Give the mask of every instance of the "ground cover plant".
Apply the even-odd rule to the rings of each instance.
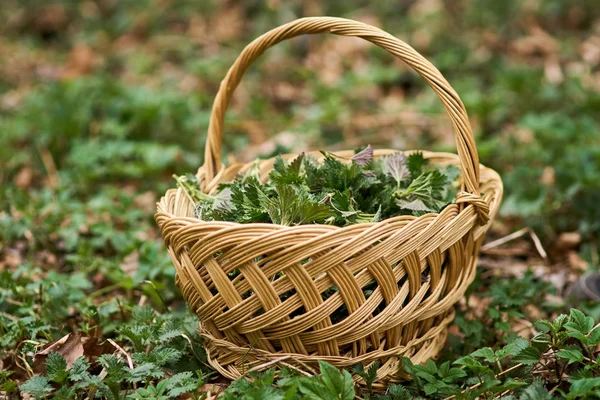
[[[510,398],[521,399],[596,398],[600,389],[598,346],[600,310],[595,302],[570,299],[566,290],[582,274],[598,270],[600,218],[596,202],[600,195],[600,10],[594,1],[398,1],[296,2],[155,1],[121,2],[106,0],[37,2],[7,0],[0,3],[0,303],[0,398],[144,398],[307,399]],[[404,362],[403,368],[415,378],[380,391],[353,386],[348,374],[322,364],[317,377],[298,376],[294,370],[255,372],[236,382],[225,381],[209,368],[196,329],[198,320],[185,305],[174,283],[174,271],[152,219],[158,196],[175,185],[172,177],[195,171],[201,162],[212,100],[228,67],[249,39],[295,17],[322,14],[350,17],[372,23],[407,41],[439,67],[465,102],[476,134],[482,163],[501,172],[506,190],[502,211],[481,251],[478,277],[461,303],[446,346],[439,358],[420,366]],[[454,150],[452,130],[434,93],[411,71],[385,53],[358,40],[328,36],[311,36],[290,41],[265,53],[263,60],[249,70],[225,119],[224,154],[244,161],[323,148],[330,153],[371,143],[374,148]],[[361,213],[339,208],[333,223],[344,225],[378,212],[359,206]],[[352,371],[372,383],[374,369],[357,364]]]

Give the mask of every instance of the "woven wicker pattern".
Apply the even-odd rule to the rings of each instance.
[[[349,367],[359,362],[367,365],[379,361],[378,379],[381,383],[398,378],[399,357],[406,356],[418,363],[434,356],[443,344],[453,315],[453,306],[462,296],[475,274],[476,257],[485,233],[498,209],[502,194],[501,180],[495,171],[479,165],[477,152],[467,114],[458,96],[434,66],[400,40],[378,29],[359,22],[336,18],[317,17],[298,20],[268,32],[248,45],[231,68],[222,83],[214,103],[206,148],[206,163],[197,171],[203,190],[208,193],[215,190],[219,182],[229,181],[253,165],[235,164],[227,168],[221,164],[221,143],[224,114],[233,92],[250,63],[272,45],[300,34],[325,32],[364,38],[384,48],[410,65],[430,84],[442,101],[451,119],[456,137],[458,155],[423,152],[435,164],[455,164],[462,168],[462,189],[454,203],[438,214],[429,214],[419,217],[401,216],[374,223],[364,223],[341,227],[325,225],[284,226],[272,224],[241,224],[218,221],[201,221],[194,218],[193,205],[181,189],[170,189],[159,203],[156,219],[177,271],[176,279],[188,304],[201,319],[200,327],[211,365],[225,376],[234,379],[251,370],[268,368],[274,365],[287,366],[309,374],[315,372],[317,360],[325,360],[339,367]],[[272,159],[259,162],[261,178],[266,179],[273,165]],[[375,158],[391,154],[394,150],[376,150]],[[337,153],[348,158],[352,151]]]

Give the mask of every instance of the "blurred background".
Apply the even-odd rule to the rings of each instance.
[[[201,164],[212,102],[223,75],[247,43],[267,30],[302,16],[327,15],[351,18],[373,24],[406,41],[436,65],[463,98],[475,132],[482,163],[502,173],[506,193],[500,217],[489,236],[496,239],[526,226],[534,228],[549,256],[548,275],[564,269],[575,275],[597,269],[600,229],[600,9],[596,0],[451,0],[311,1],[61,0],[2,0],[0,7],[0,186],[0,298],[15,300],[0,303],[0,311],[20,318],[36,310],[32,325],[50,339],[68,327],[95,326],[95,318],[105,318],[102,333],[109,336],[121,318],[114,293],[136,304],[142,295],[155,305],[181,303],[173,284],[173,270],[152,219],[157,199],[173,184],[172,174],[194,173]],[[226,117],[224,155],[246,160],[292,150],[353,148],[365,143],[384,148],[455,151],[451,126],[439,100],[418,75],[380,49],[360,39],[320,35],[299,37],[270,49],[245,75]],[[4,346],[9,350],[31,335],[0,315]],[[531,264],[532,244],[505,252],[503,265]],[[39,287],[50,287],[55,293],[37,295]]]

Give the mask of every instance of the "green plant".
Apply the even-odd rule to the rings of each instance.
[[[445,168],[430,166],[420,152],[405,156],[402,152],[374,160],[372,147],[368,146],[362,151],[358,151],[346,164],[333,154],[324,152],[325,159],[321,165],[312,157],[302,154],[287,164],[280,156],[276,157],[268,182],[260,183],[257,169],[252,169],[232,182],[222,184],[216,194],[210,195],[202,193],[194,176],[176,177],[178,184],[183,187],[196,205],[196,214],[199,219],[233,221],[246,223],[257,222],[268,222],[285,225],[324,223],[342,226],[354,223],[376,221],[398,215],[406,214],[421,215],[428,212],[438,212],[451,202],[456,191],[454,183],[458,176],[459,169],[450,165]]]

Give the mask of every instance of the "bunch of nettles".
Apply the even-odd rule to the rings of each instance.
[[[216,220],[243,223],[272,223],[284,225],[310,224],[315,223],[342,226],[365,222],[375,222],[398,215],[413,215],[418,216],[431,212],[439,212],[454,200],[459,185],[457,181],[460,171],[457,167],[451,165],[444,167],[430,165],[427,159],[420,153],[405,154],[399,153],[374,159],[372,146],[367,146],[347,161],[331,153],[323,152],[324,160],[320,163],[311,155],[301,154],[289,163],[279,156],[275,160],[273,169],[266,182],[259,181],[258,166],[239,176],[234,181],[220,185],[216,194],[208,195],[201,192],[196,179],[192,174],[176,178],[196,205],[196,218],[207,221]]]

